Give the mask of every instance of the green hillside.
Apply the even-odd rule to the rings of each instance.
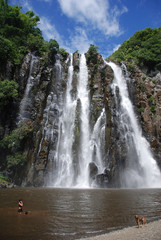
[[[135,64],[136,64],[141,67],[144,66],[148,67],[149,70],[152,70],[156,68],[156,69],[161,70],[161,27],[157,28],[159,29],[155,29],[147,28],[143,30],[139,31],[138,31],[128,40],[123,42],[123,43],[119,48],[119,49],[112,54],[109,58],[111,60],[117,60],[118,62],[122,61],[129,62],[130,60],[134,60]]]

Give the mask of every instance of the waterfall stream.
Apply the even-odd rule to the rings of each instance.
[[[73,158],[72,150],[74,139],[74,130],[75,114],[77,101],[76,99],[72,99],[71,93],[72,89],[73,71],[73,56],[71,53],[70,58],[70,64],[68,69],[68,73],[67,86],[62,115],[60,118],[59,123],[59,137],[57,151],[57,161],[56,165],[57,169],[57,178],[54,186],[71,187],[73,184],[74,179]]]
[[[32,76],[33,70],[34,65],[38,59],[36,56],[32,55],[31,56],[31,60],[29,74],[27,81],[27,83],[25,91],[24,96],[20,104],[20,109],[18,119],[18,121],[27,120],[25,119],[30,119],[30,113],[32,105],[32,103],[29,95],[32,88],[34,84],[35,78]]]
[[[92,150],[93,156],[93,160],[98,168],[98,174],[103,173],[105,167],[103,161],[103,156],[105,148],[105,131],[106,119],[105,114],[105,110],[104,107],[101,113],[94,126],[93,131],[91,137],[90,143],[90,147]]]
[[[113,69],[114,73],[114,80],[112,86],[112,90],[115,97],[115,102],[117,110],[117,114],[116,112],[118,122],[117,125],[120,132],[120,136],[123,142],[125,143],[127,151],[127,161],[125,169],[122,173],[122,177],[121,178],[122,182],[122,186],[127,187],[161,187],[161,174],[156,162],[152,155],[149,144],[142,134],[141,128],[140,128],[135,114],[134,109],[129,97],[127,87],[126,81],[127,75],[123,76],[121,68],[111,62],[107,64]],[[117,90],[119,88],[119,95],[118,97]]]
[[[101,186],[106,181],[108,185],[108,177],[107,172],[111,170],[108,166],[107,151],[111,150],[106,148],[106,134],[107,126],[106,121],[107,113],[103,104],[97,113],[97,118],[95,117],[93,96],[90,95],[88,71],[85,54],[81,54],[79,58],[79,73],[74,72],[73,55],[71,54],[65,63],[68,68],[61,64],[60,56],[56,54],[56,61],[51,71],[52,71],[51,86],[46,99],[46,106],[43,113],[43,118],[41,122],[41,127],[37,134],[38,143],[37,144],[36,159],[34,167],[38,169],[45,179],[45,185],[55,187],[62,187],[85,188]],[[128,94],[127,81],[131,82],[126,69],[124,65],[124,75],[122,69],[115,64],[111,62],[107,64],[114,70],[114,79],[111,85],[111,89],[113,97],[114,109],[111,109],[113,122],[116,127],[115,132],[117,133],[116,150],[120,164],[120,179],[122,187],[133,188],[142,188],[161,187],[161,173],[153,156],[148,142],[143,135],[135,114],[134,108]],[[24,97],[20,105],[19,121],[30,119],[32,108],[32,103],[31,99],[32,93],[32,89],[35,83],[38,82],[40,77],[35,67],[38,62],[38,58],[32,55],[29,74]],[[44,162],[47,163],[44,172]]]
[[[50,164],[53,168],[52,176],[48,182],[48,185],[56,187],[66,187],[87,188],[91,186],[89,176],[89,164],[93,161],[98,169],[98,173],[102,173],[104,169],[104,165],[102,162],[102,157],[104,150],[103,151],[105,140],[105,110],[103,109],[94,126],[92,132],[90,126],[90,103],[89,98],[88,75],[88,71],[86,63],[86,59],[84,54],[81,55],[79,61],[79,71],[77,85],[77,92],[76,97],[72,97],[73,83],[73,56],[71,53],[70,58],[70,63],[68,69],[68,73],[65,97],[64,98],[64,102],[62,105],[62,113],[59,118],[58,131],[58,139],[57,146],[55,151],[50,150],[49,154]],[[79,124],[79,143],[76,152],[74,152],[73,146],[76,140],[76,129]],[[44,118],[46,121],[44,125],[45,127],[44,129],[48,129],[48,115],[50,114],[45,114]],[[48,113],[51,105],[47,103],[46,111],[43,111]],[[51,102],[51,95],[48,98],[49,103]],[[77,124],[76,121],[76,114],[77,116]]]
[[[60,117],[62,110],[63,103],[62,102],[63,96],[62,98],[63,91],[62,93],[61,89],[58,96],[57,92],[53,86],[47,98],[46,105],[45,109],[44,109],[42,125],[41,138],[39,145],[37,156],[37,160],[42,157],[41,156],[41,151],[43,155],[44,150],[44,146],[49,143],[48,150],[48,174],[46,180],[46,184],[49,186],[53,186],[53,182],[57,179],[59,173],[57,168],[58,162],[58,153],[60,138],[60,134],[58,133],[60,130]],[[62,68],[59,56],[57,54],[56,58],[56,62],[54,68],[54,78],[55,84],[57,88],[60,88],[60,84],[62,79]],[[40,134],[38,131],[38,135]]]
[[[79,155],[79,168],[80,170],[77,181],[77,185],[83,187],[89,187],[89,180],[88,167],[91,160],[90,141],[90,134],[89,113],[89,105],[90,105],[89,101],[88,80],[88,71],[86,63],[86,59],[84,54],[82,54],[80,58],[80,69],[78,81],[78,89],[77,87],[78,95],[78,99],[80,100],[81,110],[80,116],[81,128],[80,138]]]

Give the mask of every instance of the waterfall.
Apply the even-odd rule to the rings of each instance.
[[[32,106],[32,102],[30,98],[30,92],[34,84],[35,78],[32,76],[33,70],[34,65],[36,61],[38,61],[37,57],[33,55],[31,55],[31,60],[29,74],[27,81],[27,83],[25,91],[24,96],[20,104],[20,109],[18,119],[18,121],[26,120],[30,119],[31,110]]]
[[[44,109],[42,125],[42,133],[41,140],[39,145],[38,156],[40,152],[42,147],[42,143],[44,139],[53,144],[55,136],[57,133],[57,132],[59,121],[58,122],[59,114],[60,110],[58,102],[60,101],[61,102],[58,98],[57,94],[56,94],[53,89],[49,94],[47,98],[46,105],[45,109]],[[59,82],[62,76],[62,69],[59,58],[56,59],[55,70],[55,82]],[[59,95],[60,99],[61,99],[61,94]],[[52,152],[49,152],[49,156],[51,153]]]
[[[80,102],[81,109],[80,116],[81,129],[80,136],[79,157],[79,173],[77,181],[77,186],[85,187],[89,187],[89,170],[88,168],[91,161],[92,157],[90,149],[90,134],[89,113],[90,113],[89,106],[90,105],[89,100],[88,79],[88,71],[86,63],[86,59],[84,54],[82,54],[80,58],[80,63],[79,67],[80,69],[79,73],[77,90],[78,92],[78,98]]]
[[[98,169],[98,173],[102,173],[104,170],[103,157],[105,146],[105,109],[103,109],[94,126],[91,132],[90,125],[90,103],[89,99],[88,78],[88,71],[86,63],[86,59],[84,54],[80,55],[79,70],[77,85],[77,97],[72,96],[73,84],[73,56],[71,53],[70,58],[70,64],[69,64],[67,81],[65,97],[61,109],[62,113],[59,117],[58,130],[58,134],[57,145],[55,151],[49,150],[49,163],[53,168],[52,176],[48,182],[48,185],[56,187],[68,187],[87,188],[91,186],[91,183],[89,177],[89,164],[93,161]],[[50,135],[51,129],[47,132],[49,114],[44,115],[44,130],[43,135],[45,134]],[[75,153],[73,148],[76,138],[75,134],[77,134],[76,128],[77,128],[76,124],[80,125],[79,126],[79,136],[78,145]],[[47,104],[45,113],[50,112],[50,105],[54,103],[54,99],[49,95],[48,100],[50,104]]]
[[[58,55],[56,55],[56,61],[55,65],[53,69],[53,80],[55,85],[51,87],[51,91],[49,93],[48,98],[47,96],[46,106],[43,113],[43,120],[41,124],[41,129],[37,134],[37,138],[41,135],[40,143],[39,143],[37,155],[36,160],[37,158],[37,162],[39,162],[43,161],[43,157],[44,153],[48,152],[47,157],[48,157],[48,161],[47,170],[48,173],[45,179],[45,184],[48,186],[53,186],[53,183],[56,175],[54,171],[55,171],[55,162],[57,158],[58,154],[57,143],[59,139],[59,120],[62,110],[62,104],[63,106],[62,99],[63,92],[61,89],[62,71],[62,67],[60,61],[60,59]],[[58,92],[58,88],[59,90],[59,95]]]
[[[69,187],[73,186],[74,177],[73,160],[73,155],[72,150],[74,139],[75,116],[77,100],[72,98],[71,91],[72,91],[73,71],[73,56],[71,53],[70,58],[70,64],[68,70],[68,75],[66,93],[64,102],[63,107],[63,111],[62,115],[59,120],[59,137],[57,151],[56,172],[57,178],[55,182],[54,186]]]
[[[105,109],[103,108],[101,113],[94,126],[93,131],[91,136],[90,145],[90,149],[91,149],[93,154],[92,159],[94,163],[95,163],[98,168],[98,173],[103,173],[105,167],[103,162],[105,146],[105,128],[106,120],[105,113]]]
[[[112,86],[112,90],[115,97],[115,101],[117,113],[116,112],[118,123],[117,123],[120,133],[120,137],[126,146],[127,152],[127,157],[125,169],[122,173],[121,181],[123,187],[141,187],[139,188],[148,187],[161,187],[161,174],[156,162],[151,153],[149,144],[142,134],[141,128],[139,126],[134,110],[133,106],[129,98],[127,86],[126,82],[127,78],[123,76],[121,68],[111,62],[107,64],[113,69],[114,73],[114,80]],[[119,88],[119,97],[117,91]]]

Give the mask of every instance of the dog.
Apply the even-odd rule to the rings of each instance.
[[[140,221],[138,215],[135,215],[135,218],[138,228],[140,228]]]
[[[146,222],[145,216],[144,218],[143,216],[139,218],[139,216],[137,215],[135,215],[135,219],[139,229],[140,227],[140,223],[142,224],[142,228],[145,224]]]
[[[145,224],[146,222],[145,216],[144,218],[143,216],[139,219],[142,224],[142,228]]]

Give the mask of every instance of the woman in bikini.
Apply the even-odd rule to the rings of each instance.
[[[23,211],[22,209],[23,205],[23,202],[21,198],[18,203],[18,212],[20,215]]]

